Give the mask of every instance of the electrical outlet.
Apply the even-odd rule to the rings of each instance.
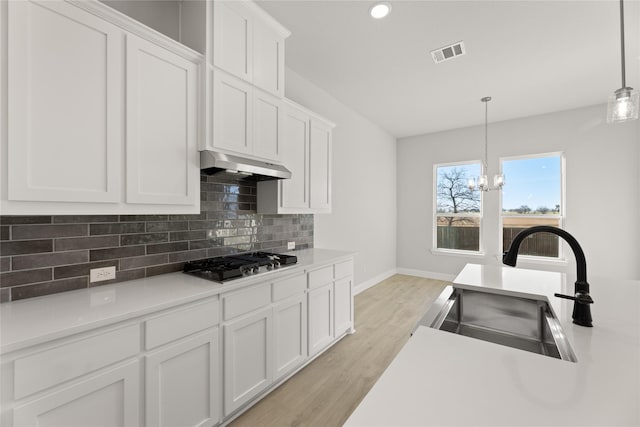
[[[116,266],[109,266],[111,267],[98,268],[90,270],[90,283],[115,279],[116,275]]]
[[[295,241],[291,241],[287,243],[287,249],[290,250],[294,250],[295,248]]]

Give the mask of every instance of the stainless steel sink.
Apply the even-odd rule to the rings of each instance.
[[[567,340],[560,324],[546,300],[496,294],[482,291],[463,289],[447,286],[418,324],[425,326],[543,355],[573,362],[577,359]]]

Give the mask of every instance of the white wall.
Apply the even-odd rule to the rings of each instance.
[[[135,1],[111,0],[100,0],[100,1],[134,19],[162,33],[175,40],[179,40],[180,32],[179,11],[181,3],[177,0],[157,0]]]
[[[355,284],[362,289],[383,279],[396,271],[396,139],[290,69],[286,70],[286,96],[337,124],[333,134],[332,213],[314,215],[314,246],[320,248],[356,251]]]
[[[565,229],[578,239],[586,255],[588,275],[640,279],[640,151],[640,121],[611,125],[605,124],[606,104],[579,109],[489,124],[489,177],[498,172],[498,157],[563,151],[566,157],[566,214]],[[499,201],[497,192],[489,192],[485,198],[484,210],[485,256],[476,258],[431,254],[432,243],[433,199],[433,163],[480,160],[484,138],[483,125],[444,132],[399,139],[398,145],[398,268],[419,271],[432,276],[452,277],[468,262],[498,264],[496,257],[500,251],[498,239],[498,217]],[[564,246],[569,265],[564,267],[526,264],[527,267],[573,272],[576,263],[569,248]]]

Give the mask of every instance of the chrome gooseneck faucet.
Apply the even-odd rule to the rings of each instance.
[[[503,254],[503,263],[510,266],[515,267],[517,259],[519,248],[523,240],[530,235],[541,232],[545,232],[554,234],[562,238],[568,243],[572,250],[576,259],[577,267],[577,279],[575,283],[574,296],[559,294],[553,294],[557,297],[573,300],[574,304],[572,319],[575,324],[588,327],[592,327],[592,320],[590,306],[594,301],[589,294],[589,285],[587,281],[586,266],[586,260],[582,249],[578,242],[572,235],[565,231],[556,227],[548,226],[535,226],[522,231],[513,239],[510,249]]]

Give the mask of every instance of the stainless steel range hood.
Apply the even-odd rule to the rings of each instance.
[[[236,156],[213,151],[201,151],[200,156],[200,167],[203,173],[210,175],[220,173],[232,174],[240,178],[253,179],[259,181],[279,179],[289,179],[292,175],[288,169],[281,165]]]

